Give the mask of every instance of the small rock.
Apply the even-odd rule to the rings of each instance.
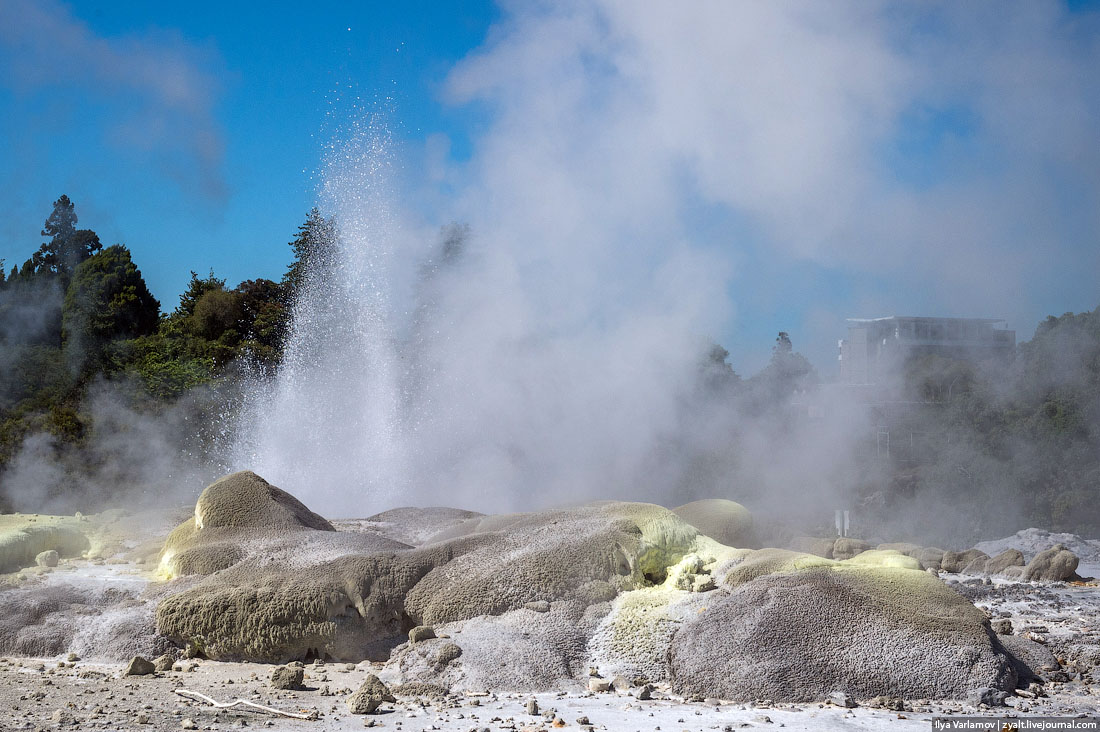
[[[75,718],[67,710],[57,709],[51,714],[51,719],[56,725],[63,726],[75,724]]]
[[[525,608],[539,613],[546,613],[550,611],[550,603],[544,599],[532,602],[526,603]]]
[[[974,706],[984,705],[988,707],[1004,706],[1004,702],[1008,695],[1006,692],[986,687],[982,687],[972,692],[968,700]]]
[[[991,621],[991,627],[993,631],[999,635],[1013,635],[1013,625],[1010,619],[1002,618]]]
[[[829,695],[827,699],[828,702],[836,706],[844,708],[854,708],[858,705],[851,696],[843,692],[838,691]]]
[[[36,555],[35,560],[36,565],[40,567],[57,567],[59,562],[59,555],[57,551],[51,549],[42,552]]]
[[[635,698],[641,701],[651,700],[652,696],[653,686],[649,684],[645,684],[638,688],[635,694]]]
[[[195,721],[189,718],[185,718],[181,720],[181,728],[187,730],[197,730],[198,726]]]
[[[149,724],[149,716],[143,713],[139,713],[135,718],[135,723],[142,725]]]
[[[526,713],[529,715],[539,715],[539,707],[538,703],[536,699],[532,698],[527,701],[526,708]]]
[[[81,660],[79,656],[75,653],[69,653],[67,657],[67,662],[74,663]]]
[[[155,667],[153,663],[141,656],[136,656],[131,659],[124,672],[124,676],[138,676],[151,674],[155,672]]]
[[[692,592],[699,593],[709,592],[717,588],[712,576],[708,575],[699,575],[694,577],[693,583],[691,589]]]
[[[273,670],[271,675],[270,684],[273,688],[287,690],[300,688],[304,679],[304,672],[302,668],[293,666],[280,666]]]
[[[417,626],[410,630],[408,635],[410,644],[436,638],[436,634],[434,630],[431,626]]]
[[[592,724],[587,716],[581,716],[576,719],[576,723],[581,726],[588,726]]]
[[[589,691],[596,693],[603,693],[609,691],[611,688],[611,680],[594,677],[589,677],[588,686]]]
[[[375,675],[371,674],[366,677],[361,687],[347,699],[347,706],[352,714],[371,714],[384,702],[395,703],[396,699],[385,684]]]
[[[871,706],[900,712],[905,710],[905,705],[904,700],[899,697],[892,697],[883,695],[874,698],[871,702]]]
[[[435,664],[441,668],[460,657],[463,653],[461,647],[452,642],[446,642],[437,651],[435,657]]]
[[[169,654],[164,654],[153,660],[154,667],[156,672],[161,673],[172,670],[176,660],[175,657]]]

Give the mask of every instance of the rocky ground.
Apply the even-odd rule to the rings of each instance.
[[[1100,588],[1092,584],[1024,583],[956,575],[947,582],[1015,633],[1044,644],[1055,658],[1031,686],[1006,699],[1004,707],[976,707],[972,700],[944,701],[902,700],[901,708],[883,708],[883,700],[852,699],[856,707],[844,707],[845,700],[812,704],[730,703],[718,699],[686,700],[672,694],[666,685],[656,684],[650,699],[638,700],[638,688],[594,693],[575,687],[555,693],[515,694],[485,689],[466,689],[445,696],[398,694],[396,703],[385,703],[370,715],[351,715],[345,701],[370,673],[385,674],[382,663],[306,663],[302,689],[274,689],[270,680],[275,665],[180,659],[169,672],[125,677],[125,664],[80,659],[67,655],[44,658],[11,657],[0,659],[0,730],[90,729],[119,730],[230,729],[256,727],[280,729],[347,730],[373,726],[399,730],[482,731],[567,728],[605,730],[711,730],[766,728],[862,730],[927,728],[934,716],[951,714],[1100,715],[1100,672],[1094,680],[1092,663],[1100,664]],[[145,565],[121,561],[69,559],[58,568],[35,574],[41,584],[70,582],[125,587],[151,579]],[[223,703],[241,699],[291,713],[316,713],[315,720],[298,720],[243,708],[219,709],[175,693],[181,689],[196,691]],[[1081,565],[1081,574],[1100,575],[1100,566]]]
[[[198,504],[193,513],[59,517],[9,516],[0,520],[0,559],[19,569],[0,575],[0,706],[0,729],[164,730],[269,727],[282,729],[503,730],[570,728],[604,730],[848,729],[923,728],[940,715],[1100,715],[1100,587],[1094,581],[1023,581],[1022,557],[1014,574],[922,568],[924,562],[982,568],[992,559],[907,545],[874,549],[855,540],[803,540],[833,557],[779,550],[731,550],[749,535],[751,520],[737,504],[708,503],[690,525],[657,506],[608,504],[539,514],[485,516],[449,509],[399,509],[367,519],[329,523],[287,495],[265,505],[268,485],[249,477],[243,489]],[[379,661],[333,661],[379,633],[391,633]],[[1054,540],[1088,547],[1083,539],[1030,532],[1020,549],[1032,557]],[[269,708],[216,708],[194,694],[226,704],[240,699]],[[1094,578],[1100,570],[1087,560],[1063,576]],[[302,659],[286,666],[230,661],[251,655],[257,660]],[[245,523],[228,527],[222,518],[244,507]],[[355,709],[369,686],[377,705]],[[164,631],[174,624],[183,640]]]

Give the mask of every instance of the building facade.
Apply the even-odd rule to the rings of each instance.
[[[848,337],[838,342],[838,355],[841,383],[852,385],[871,385],[887,383],[910,358],[935,355],[958,360],[983,361],[988,359],[1011,361],[1015,352],[1015,331],[997,327],[1006,321],[995,319],[891,316],[881,318],[848,320]]]

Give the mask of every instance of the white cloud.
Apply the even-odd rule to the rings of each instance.
[[[224,196],[222,131],[213,111],[222,86],[214,69],[219,65],[212,51],[191,45],[173,33],[154,32],[139,36],[110,38],[99,36],[62,4],[49,0],[1,0],[0,5],[0,82],[23,94],[47,91],[53,94],[78,99],[86,105],[70,124],[82,126],[101,124],[110,144],[148,157],[182,185],[214,198]]]

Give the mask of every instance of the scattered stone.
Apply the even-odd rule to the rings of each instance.
[[[153,660],[155,672],[162,673],[172,670],[176,660],[174,656],[169,654],[164,654]]]
[[[181,728],[187,730],[197,730],[198,726],[195,721],[189,718],[185,718],[181,720]]]
[[[72,725],[76,723],[76,721],[72,714],[65,710],[57,709],[51,714],[51,719],[56,725],[63,726]]]
[[[878,696],[871,700],[870,706],[900,712],[905,711],[905,704],[903,699],[899,697],[893,697],[892,696]]]
[[[352,714],[371,714],[384,702],[395,703],[396,699],[392,694],[389,689],[377,676],[370,674],[366,678],[360,688],[347,699],[347,706]]]
[[[410,644],[436,638],[436,634],[434,630],[431,626],[417,626],[410,630],[408,636]]]
[[[156,669],[153,663],[141,656],[136,656],[131,659],[124,672],[124,676],[140,676],[154,673]]]
[[[608,692],[611,688],[611,680],[594,677],[590,677],[588,683],[588,688],[590,692],[597,693],[603,693]]]
[[[999,635],[1013,635],[1013,625],[1010,619],[1004,618],[991,620],[991,627],[993,631]]]
[[[1006,692],[986,687],[975,690],[971,695],[968,700],[974,706],[984,705],[988,707],[1004,706],[1004,702],[1008,695]]]
[[[527,701],[526,706],[526,713],[533,716],[539,714],[539,706],[537,700],[532,698]]]
[[[649,684],[645,684],[639,687],[634,697],[640,701],[644,701],[652,699],[653,686]]]
[[[149,724],[149,716],[143,713],[139,713],[135,718],[135,723],[142,725]]]
[[[80,656],[75,653],[69,653],[67,657],[67,662],[74,663],[81,660]]]
[[[270,684],[273,688],[287,690],[301,688],[304,678],[304,672],[302,668],[294,666],[280,666],[273,670],[271,676]]]
[[[829,695],[827,699],[828,702],[836,706],[844,708],[855,708],[857,705],[856,701],[848,694],[840,691],[838,691]]]
[[[38,553],[35,558],[35,562],[38,567],[57,567],[59,562],[59,553],[55,550],[51,549]]]

